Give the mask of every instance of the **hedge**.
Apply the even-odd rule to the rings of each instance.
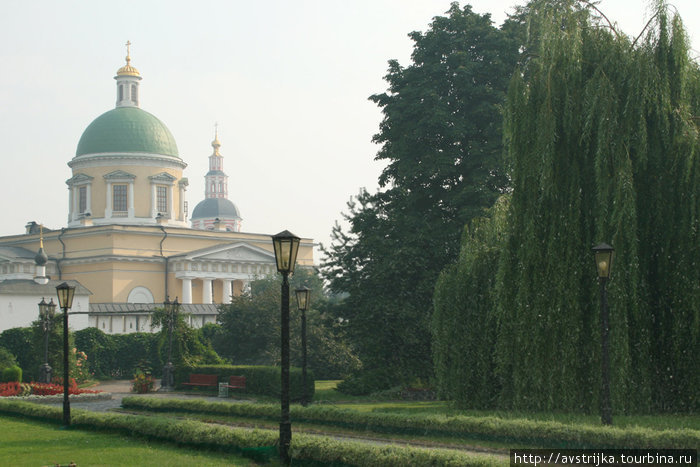
[[[236,393],[263,395],[279,398],[281,393],[281,371],[280,367],[266,366],[236,365],[199,365],[186,367],[176,367],[174,376],[176,387],[185,387],[181,384],[188,381],[189,375],[193,373],[202,374],[214,374],[218,376],[219,382],[227,382],[230,375],[246,376],[246,386],[245,390],[237,389]],[[290,372],[290,400],[297,401],[302,400],[303,377],[301,368],[291,367]],[[307,388],[309,400],[312,400],[315,390],[315,384],[313,372],[309,370],[307,374]]]
[[[269,461],[277,457],[278,432],[274,430],[244,429],[162,417],[147,417],[134,415],[99,413],[76,409],[72,414],[72,427],[113,432],[131,436],[144,436],[151,439],[176,443],[183,446],[237,453],[258,461]],[[508,461],[488,456],[467,454],[458,451],[426,449],[401,446],[384,446],[352,441],[343,441],[323,436],[294,434],[290,448],[290,455],[295,465],[305,464],[347,466],[464,466],[486,466],[505,465]],[[62,419],[62,408],[22,402],[11,402],[0,400],[0,413],[23,416],[60,423]]]
[[[430,415],[412,415],[362,412],[326,406],[315,405],[307,407],[291,406],[290,415],[293,421],[322,424],[355,430],[414,435],[468,437],[474,439],[514,443],[527,443],[545,448],[643,448],[694,449],[700,446],[700,431],[691,429],[659,430],[637,427],[621,429],[616,427],[581,425],[570,425],[552,421],[514,420],[486,417]],[[122,407],[159,411],[182,411],[246,417],[276,419],[279,415],[279,406],[274,404],[235,404],[215,402],[139,397],[127,397],[122,400]]]

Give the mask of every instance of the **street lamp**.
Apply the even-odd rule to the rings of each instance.
[[[289,350],[290,345],[289,330],[289,286],[288,275],[294,272],[300,239],[290,232],[286,230],[272,237],[277,268],[284,278],[281,288],[281,413],[279,450],[280,458],[283,464],[289,464],[289,449],[292,437],[289,410],[289,371],[290,367]]]
[[[308,406],[307,374],[307,350],[306,327],[306,312],[308,308],[310,300],[310,294],[311,290],[305,286],[295,290],[298,308],[301,313],[302,325],[301,339],[302,341],[302,380],[303,384],[302,399],[302,406]]]
[[[68,349],[69,345],[68,338],[68,311],[72,306],[75,291],[75,287],[64,282],[56,287],[59,305],[63,312],[63,370],[64,375],[63,380],[64,391],[63,406],[63,423],[65,427],[70,427],[70,413],[69,390],[69,376]]]
[[[51,383],[52,375],[52,369],[48,362],[48,344],[49,332],[52,326],[52,321],[54,317],[56,305],[51,298],[50,303],[46,303],[43,296],[41,302],[37,305],[39,306],[40,318],[44,335],[45,352],[44,353],[44,362],[40,368],[40,372],[39,381],[43,383]]]
[[[612,413],[610,389],[610,371],[609,342],[609,316],[606,285],[610,277],[614,255],[614,248],[604,243],[601,243],[593,248],[600,286],[601,315],[602,367],[601,399],[600,404],[601,416],[601,420],[604,425],[612,425]]]
[[[172,338],[174,323],[176,317],[179,310],[179,306],[178,297],[172,303],[166,295],[166,299],[164,303],[164,307],[168,321],[168,354],[167,363],[164,367],[160,391],[172,391],[174,386],[174,367],[171,360],[172,352]]]

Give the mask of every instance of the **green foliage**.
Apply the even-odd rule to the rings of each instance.
[[[77,348],[88,355],[87,363],[89,371],[99,378],[120,378],[131,376],[147,362],[147,366],[152,367],[158,375],[167,361],[167,333],[136,333],[109,335],[96,328],[87,328],[74,333]],[[200,363],[208,363],[217,364],[222,362],[200,330],[191,328],[183,323],[183,327],[173,334],[173,364],[182,366]]]
[[[14,365],[6,368],[2,370],[1,377],[2,382],[22,382],[22,369],[18,366]]]
[[[518,62],[523,25],[510,20],[500,29],[492,25],[489,15],[475,14],[468,5],[462,9],[454,2],[444,17],[435,17],[428,31],[410,33],[414,46],[411,65],[404,67],[392,59],[386,78],[390,89],[369,98],[382,109],[384,117],[374,141],[382,146],[376,158],[388,163],[379,180],[382,191],[373,195],[363,191],[348,203],[348,212],[344,216],[350,227],[347,233],[336,223],[331,246],[324,250],[323,272],[333,292],[346,296],[338,316],[347,322],[347,335],[357,350],[365,371],[381,369],[391,373],[391,381],[408,382],[417,377],[429,378],[432,372],[430,324],[434,286],[440,271],[458,254],[460,233],[467,222],[483,213],[506,188],[508,181],[501,164],[501,111],[510,75]]]
[[[252,365],[278,365],[280,360],[280,334],[281,280],[277,275],[252,281],[250,294],[232,297],[232,303],[219,306],[219,329],[213,325],[203,327],[203,332],[210,336],[213,346],[220,355],[237,364]],[[311,271],[299,269],[290,278],[290,354],[291,365],[302,366],[301,315],[296,306],[294,290],[304,285],[311,289],[310,308],[306,313],[307,323],[307,366],[323,378],[333,378],[342,377],[360,366],[359,360],[345,341],[342,327],[332,316],[331,307],[323,293],[324,287],[320,277]]]
[[[509,89],[504,126],[507,162],[513,189],[504,223],[492,218],[493,231],[485,230],[485,236],[467,234],[458,264],[445,271],[434,299],[441,310],[432,324],[436,338],[435,358],[441,390],[465,406],[533,410],[597,411],[601,362],[599,290],[590,248],[601,241],[614,245],[617,254],[609,287],[613,410],[620,413],[656,410],[697,411],[700,407],[700,281],[698,237],[700,179],[698,126],[700,70],[688,57],[687,38],[679,17],[669,19],[663,0],[650,30],[636,42],[592,18],[584,4],[567,0],[537,0],[529,3],[528,61],[514,75]],[[480,380],[497,392],[497,399],[484,398],[478,387]],[[459,288],[471,290],[475,282],[484,290],[480,297],[468,298]],[[492,338],[471,340],[480,329]],[[494,361],[477,357],[495,354]]]
[[[553,448],[674,448],[683,449],[700,444],[700,432],[692,429],[669,429],[659,430],[637,427],[620,428],[522,419],[506,419],[488,416],[477,417],[460,415],[449,416],[443,415],[402,414],[375,412],[360,412],[355,410],[341,409],[327,405],[313,405],[308,407],[294,406],[290,407],[290,417],[296,421],[363,431],[369,431],[398,434],[432,436],[445,436],[524,444]],[[137,397],[123,398],[123,406],[128,409],[160,411],[177,411],[276,420],[279,415],[279,406],[275,404],[232,404],[215,402]]]
[[[236,393],[247,394],[265,395],[279,397],[281,393],[281,371],[279,367],[242,365],[205,365],[189,367],[175,367],[175,386],[188,381],[190,374],[217,374],[219,382],[228,382],[229,376],[246,376],[246,389],[235,389]],[[301,400],[303,392],[303,377],[301,368],[290,367],[290,400]],[[315,388],[314,372],[310,370],[307,373],[307,392],[309,399],[313,399]]]
[[[474,220],[465,231],[458,263],[443,270],[437,283],[434,298],[434,311],[432,324],[435,371],[439,394],[465,408],[487,408],[495,406],[498,392],[498,380],[494,377],[495,364],[496,320],[494,314],[494,297],[495,275],[504,241],[506,226],[505,221],[510,199],[504,195],[489,212],[489,217]]]
[[[11,328],[0,333],[0,346],[8,350],[11,354],[15,356],[18,365],[22,368],[38,368],[41,363],[38,358],[38,354],[28,351],[31,349],[35,349],[33,341],[32,328]],[[25,376],[30,376],[29,372],[25,372]]]
[[[339,383],[336,389],[343,394],[354,395],[368,395],[400,385],[401,381],[395,377],[394,373],[385,369],[378,368],[370,370],[358,372],[352,375]]]
[[[3,347],[0,347],[0,371],[8,367],[17,365],[17,361],[14,355],[10,351]]]

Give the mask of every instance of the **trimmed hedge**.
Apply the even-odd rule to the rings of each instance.
[[[289,411],[292,420],[340,427],[355,430],[414,435],[467,437],[475,439],[514,443],[527,443],[545,448],[644,448],[693,449],[700,446],[700,431],[690,429],[668,430],[656,430],[637,427],[624,429],[615,427],[580,425],[570,425],[552,421],[512,420],[487,417],[428,415],[424,416],[383,413],[369,413],[318,405],[308,407],[292,406]],[[215,402],[139,397],[127,397],[122,400],[122,407],[158,411],[179,411],[216,414],[231,416],[276,419],[279,415],[279,406],[272,404],[235,404]]]
[[[263,395],[280,398],[281,390],[281,371],[280,367],[266,366],[236,365],[199,365],[201,366],[180,367],[175,369],[175,386],[184,388],[181,383],[188,381],[190,373],[205,374],[214,374],[218,376],[219,382],[227,382],[229,377],[233,375],[246,377],[246,386],[244,390],[236,389],[236,393]],[[297,401],[302,399],[303,377],[301,368],[291,367],[290,372],[290,400]],[[315,383],[313,371],[307,370],[307,388],[309,400],[312,400],[315,390]]]
[[[19,366],[16,365],[3,369],[1,373],[0,382],[22,382],[22,374],[23,374],[22,370]]]
[[[113,432],[131,436],[140,436],[197,448],[234,452],[259,461],[267,462],[277,457],[278,432],[274,430],[244,429],[169,418],[89,412],[84,410],[75,410],[72,415],[72,427]],[[322,436],[294,434],[290,448],[290,454],[295,464],[307,464],[345,466],[447,466],[488,466],[505,465],[508,461],[488,456],[467,454],[457,451],[416,448],[404,446],[384,446],[352,441],[344,441]],[[62,419],[62,408],[29,403],[0,401],[0,413],[23,416],[60,423]]]

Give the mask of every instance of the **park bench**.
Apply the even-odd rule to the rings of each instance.
[[[218,383],[218,375],[200,374],[189,374],[189,382],[182,383],[183,385],[188,386],[216,387],[217,387]]]
[[[225,387],[233,389],[245,389],[246,385],[246,378],[243,376],[231,376],[230,375],[229,382]]]

